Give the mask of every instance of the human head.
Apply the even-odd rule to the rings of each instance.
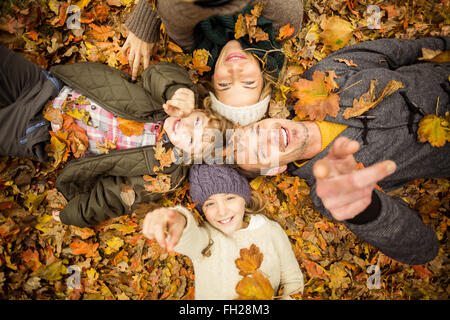
[[[252,199],[250,186],[246,178],[238,173],[236,170],[228,166],[222,166],[202,164],[192,166],[189,173],[190,193],[192,202],[196,203],[196,207],[200,213],[204,214],[208,222],[214,227],[227,234],[242,228],[246,206],[250,205]]]
[[[225,130],[232,127],[231,122],[210,109],[196,109],[188,116],[183,118],[169,117],[164,121],[164,129],[168,136],[168,137],[172,144],[183,152],[189,155],[202,155],[206,150],[213,149],[213,147],[216,143],[223,144]]]
[[[216,61],[212,79],[214,92],[210,92],[210,100],[211,108],[232,121],[241,125],[245,125],[259,120],[264,117],[267,111],[270,99],[270,84],[263,75],[258,59],[251,53],[242,49],[241,44],[235,40],[229,40],[222,49]]]
[[[229,144],[229,149],[226,154],[233,154],[235,164],[245,171],[258,173],[268,175],[275,175],[284,171],[287,169],[287,164],[297,160],[306,159],[310,158],[312,154],[309,149],[311,140],[310,133],[310,122],[305,122],[282,119],[269,118],[260,121],[248,126],[238,129]],[[319,136],[319,145],[320,143],[320,134]]]

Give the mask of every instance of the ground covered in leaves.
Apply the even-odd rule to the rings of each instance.
[[[64,164],[55,167],[30,160],[10,157],[0,159],[0,299],[194,299],[194,275],[191,261],[187,257],[163,251],[154,241],[146,240],[141,232],[144,211],[107,221],[91,229],[64,225],[53,220],[48,202],[57,176]],[[392,193],[420,212],[425,223],[434,228],[441,243],[439,254],[433,261],[421,266],[411,266],[396,262],[359,239],[344,226],[323,217],[313,206],[309,198],[309,188],[302,179],[284,174],[275,177],[258,177],[250,183],[263,197],[269,213],[282,225],[289,237],[305,278],[305,293],[294,297],[306,299],[449,299],[449,273],[448,214],[450,210],[449,179],[417,180]],[[20,52],[29,59],[46,69],[53,65],[85,61],[101,62],[129,72],[128,60],[119,52],[127,33],[124,22],[135,4],[133,0],[82,0],[78,1],[34,0],[11,0],[0,3],[0,42]],[[375,1],[359,0],[304,0],[305,14],[303,30],[282,48],[288,57],[288,68],[272,95],[271,116],[284,116],[286,106],[293,101],[293,84],[302,72],[340,46],[385,37],[411,38],[450,34],[450,0]],[[200,81],[204,63],[180,51],[162,31],[161,46],[154,61],[173,61],[188,69],[194,81]],[[160,201],[158,205],[190,204],[185,183],[181,189]],[[379,266],[381,274],[380,289],[370,288],[367,283],[371,274],[367,269],[372,265]],[[75,3],[80,9],[80,29],[67,28],[72,15],[66,8]],[[342,39],[335,41],[326,35],[336,30]],[[287,28],[281,31],[280,39],[290,32]],[[75,274],[81,275],[80,283],[76,282]]]

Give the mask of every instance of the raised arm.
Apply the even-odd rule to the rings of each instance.
[[[174,63],[160,62],[160,63],[153,65],[142,73],[142,85],[152,96],[154,100],[162,105],[173,97],[176,91],[181,88],[185,88],[189,89],[194,93],[195,103],[198,104],[198,96],[196,88],[192,82],[186,70]]]
[[[127,39],[122,48],[122,51],[125,55],[128,49],[130,49],[128,57],[130,66],[132,69],[132,78],[135,79],[137,75],[141,62],[141,57],[143,60],[145,70],[150,66],[150,59],[157,49],[157,45],[159,40],[159,34],[161,23],[161,21],[156,10],[145,0],[141,0],[136,7],[126,22],[126,25],[129,31]]]
[[[316,162],[314,168],[316,182],[311,191],[311,199],[319,210],[328,217],[342,222],[361,239],[366,241],[390,257],[403,263],[412,264],[422,264],[431,260],[437,255],[439,244],[435,233],[432,228],[424,225],[418,213],[410,208],[400,199],[393,198],[375,189],[375,184],[394,171],[395,166],[391,167],[391,161],[384,161],[360,170],[356,170],[356,163],[353,155],[358,149],[358,143],[344,138],[339,138],[335,142],[326,157]]]

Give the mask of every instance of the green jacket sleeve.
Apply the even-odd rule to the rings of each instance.
[[[142,74],[142,84],[145,89],[150,92],[154,100],[161,105],[171,98],[177,89],[182,88],[188,88],[194,92],[196,100],[196,104],[198,104],[198,94],[195,86],[192,82],[187,71],[178,65],[173,63],[161,62],[160,63],[153,65],[145,70]]]
[[[161,101],[153,97],[158,97],[159,92],[156,90],[152,92],[145,89],[140,85],[130,81],[130,75],[122,71],[100,63],[82,62],[69,65],[58,65],[51,68],[51,73],[66,84],[94,101],[102,107],[112,113],[126,119],[144,122],[154,122],[162,120],[167,116],[163,110]],[[166,89],[163,87],[155,87],[161,90]]]
[[[93,226],[103,221],[126,214],[130,214],[132,208],[125,204],[121,196],[120,184],[129,184],[128,181],[130,181],[134,187],[136,198],[143,198],[142,189],[143,182],[138,181],[143,180],[142,177],[117,177],[107,176],[99,179],[90,192],[85,192],[77,194],[74,198],[70,200],[64,209],[60,213],[60,219],[64,224],[73,225],[80,227],[88,227]],[[156,201],[157,194],[152,194]]]
[[[153,147],[148,147],[113,151],[109,154],[83,158],[69,163],[57,178],[55,186],[65,197],[69,202],[60,213],[61,221],[66,224],[70,224],[82,227],[86,227],[95,225],[102,221],[122,215],[132,213],[138,204],[157,200],[180,186],[187,175],[188,167],[174,164],[165,168],[161,173],[170,176],[170,192],[161,193],[146,191],[145,186],[148,182],[143,179],[143,175],[156,176],[152,169],[160,163],[155,159]],[[135,199],[130,208],[130,203],[123,199],[121,186],[123,183],[132,187],[135,195]]]

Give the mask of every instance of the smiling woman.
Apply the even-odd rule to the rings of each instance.
[[[153,2],[153,6],[146,1],[140,1],[126,24],[130,32],[123,48],[125,52],[130,47],[129,60],[135,78],[137,74],[142,57],[144,62],[144,68],[150,65],[150,59],[158,43],[160,24],[163,23],[168,37],[185,51],[192,52],[196,49],[205,49],[211,54],[207,64],[213,70],[217,68],[214,78],[214,92],[210,92],[209,103],[213,109],[235,123],[242,125],[250,124],[263,118],[268,110],[270,87],[264,79],[268,75],[276,78],[284,63],[284,58],[280,44],[275,40],[280,28],[289,24],[294,30],[293,36],[300,30],[303,17],[303,0],[270,0],[261,5],[259,0],[208,0],[200,1],[166,0]],[[235,25],[239,22],[243,28],[237,35],[235,32]],[[242,22],[248,15],[252,21],[250,24]],[[222,48],[233,48],[226,55]],[[223,63],[215,64],[220,55]],[[260,67],[259,62],[263,62],[264,68]],[[253,28],[259,32],[255,34]]]

